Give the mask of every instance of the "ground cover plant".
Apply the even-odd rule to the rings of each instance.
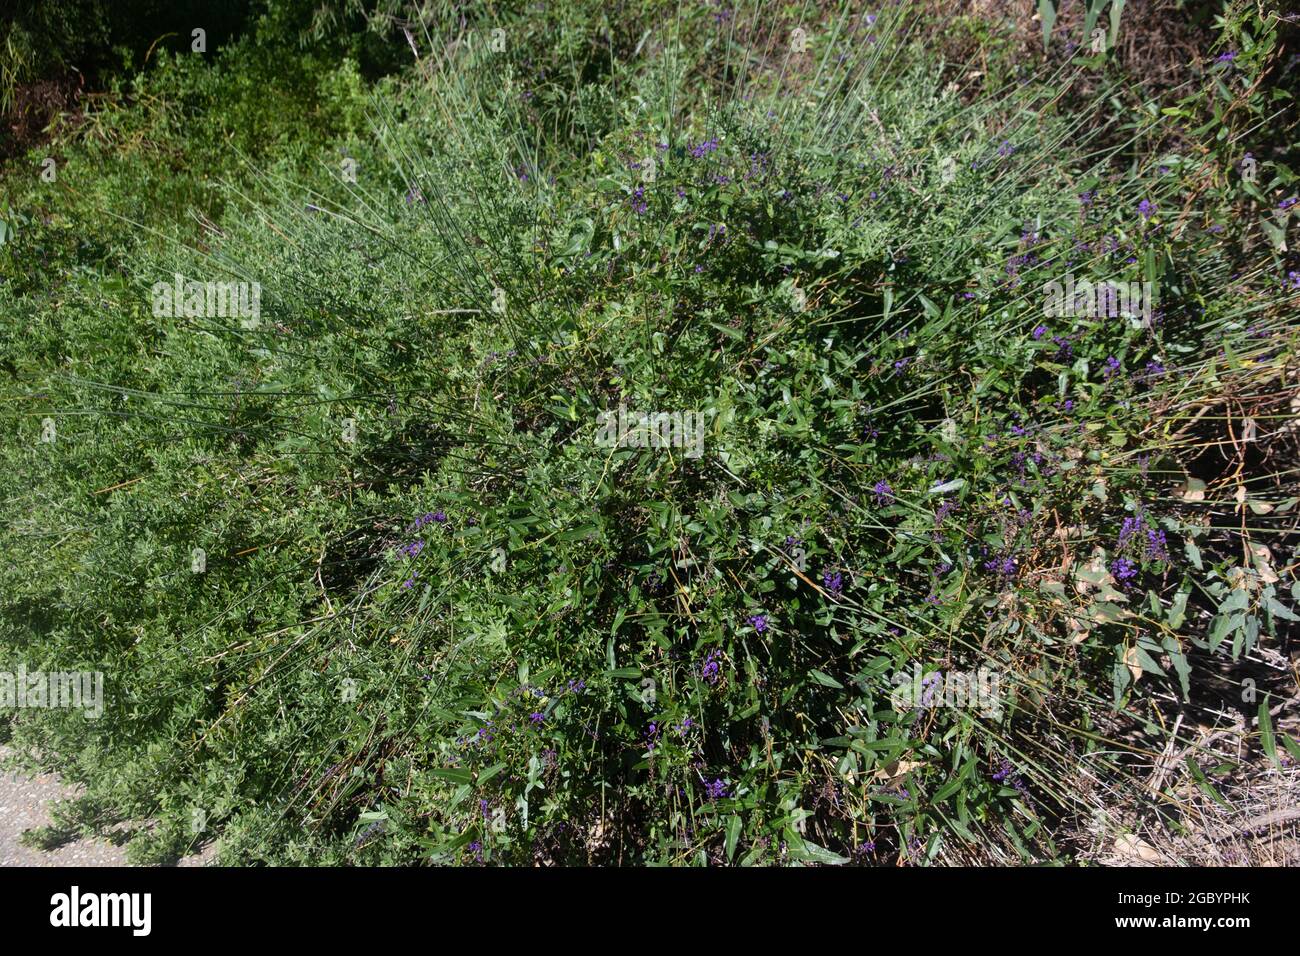
[[[102,672],[104,713],[34,706],[5,711],[0,733],[29,762],[55,766],[87,789],[37,841],[128,821],[133,859],[163,862],[215,838],[223,863],[906,865],[1143,859],[1290,858],[1285,812],[1263,842],[1246,836],[1295,779],[1297,305],[1300,270],[1287,243],[1296,195],[1286,22],[1267,8],[1225,6],[1195,72],[1138,95],[1114,60],[1126,13],[1038,15],[1039,60],[1022,62],[1017,23],[973,11],[956,24],[923,4],[841,7],[565,4],[411,9],[327,4],[295,35],[283,6],[208,60],[165,52],[116,99],[6,168],[0,301],[5,319],[0,672]],[[375,36],[406,50],[411,66],[385,78],[311,52],[321,36],[361,16]],[[276,64],[296,48],[302,70],[280,83]],[[39,175],[50,151],[61,151],[53,183]]]

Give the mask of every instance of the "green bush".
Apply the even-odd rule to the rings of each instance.
[[[418,74],[366,90],[357,68],[312,66],[287,95],[323,111],[315,138],[299,139],[253,65],[186,66],[168,57],[137,86],[195,157],[222,164],[229,131],[245,153],[263,144],[279,164],[266,177],[213,190],[210,228],[169,241],[105,238],[87,261],[113,265],[5,288],[0,304],[25,339],[9,361],[5,456],[0,668],[97,669],[107,674],[109,706],[97,722],[75,713],[20,711],[9,730],[21,749],[50,755],[87,787],[84,815],[159,819],[131,845],[137,860],[169,858],[218,833],[225,862],[849,863],[1072,859],[1078,825],[1097,808],[1080,767],[1121,793],[1141,783],[1107,734],[1118,720],[1147,732],[1151,696],[1191,697],[1196,664],[1283,637],[1295,602],[1294,474],[1241,476],[1206,454],[1205,411],[1286,386],[1295,355],[1294,298],[1279,257],[1242,274],[1233,254],[1237,223],[1189,222],[1180,197],[1214,168],[1203,152],[1130,155],[1100,94],[1087,114],[1057,108],[1072,81],[1104,86],[1103,72],[1008,82],[971,101],[907,34],[907,13],[821,24],[809,53],[779,52],[792,20],[756,28],[702,11],[635,50],[577,9],[564,43],[603,54],[557,77],[538,23],[520,21],[504,52],[461,43]],[[1151,317],[1043,317],[1044,285],[1067,274],[1158,288]],[[153,314],[151,288],[176,276],[260,284],[258,321]],[[602,447],[601,414],[688,411],[704,422],[702,455],[687,447]],[[899,689],[985,668],[1002,681],[997,707],[919,707]],[[50,225],[20,227],[9,262],[32,263]],[[1123,118],[1134,141],[1157,136],[1157,111]],[[228,121],[188,132],[193,101]],[[358,164],[355,186],[339,176],[340,149]]]

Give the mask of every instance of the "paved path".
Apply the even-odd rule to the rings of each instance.
[[[0,866],[31,866],[48,867],[71,866],[128,866],[125,849],[98,838],[82,838],[49,851],[24,846],[18,841],[23,832],[34,827],[49,826],[52,822],[47,809],[52,802],[74,796],[78,790],[64,784],[56,774],[44,774],[30,778],[7,772],[0,772]],[[203,866],[214,854],[211,844],[197,855],[184,858],[178,866]],[[11,755],[10,749],[0,745],[0,759]]]

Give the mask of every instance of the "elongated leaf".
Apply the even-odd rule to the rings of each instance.
[[[1116,45],[1118,37],[1121,16],[1126,0],[1112,0],[1112,4],[1110,10],[1110,32],[1108,41],[1108,45],[1111,49]]]
[[[1038,5],[1038,11],[1042,23],[1044,50],[1048,49],[1050,38],[1056,19],[1056,11],[1052,0],[1039,0]]]
[[[818,683],[828,687],[842,689],[844,685],[828,675],[818,670],[810,670],[810,676]]]
[[[1261,745],[1265,753],[1279,770],[1281,765],[1278,755],[1275,738],[1269,710],[1270,696],[1266,694],[1259,706],[1258,717],[1261,739]]]
[[[740,816],[736,815],[731,815],[728,821],[726,837],[725,850],[728,861],[733,859],[737,843],[742,827],[742,820]]]
[[[1227,809],[1232,809],[1208,780],[1199,766],[1190,754],[1184,760],[1199,788],[1217,803]]]
[[[1091,40],[1091,34],[1098,18],[1107,0],[1088,0],[1084,23],[1083,36],[1083,44],[1086,46]]]
[[[428,771],[430,775],[456,783],[467,784],[471,783],[473,779],[471,771],[459,768],[434,768]]]

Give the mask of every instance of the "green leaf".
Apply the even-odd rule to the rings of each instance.
[[[1110,10],[1110,31],[1108,41],[1108,46],[1113,49],[1117,42],[1122,11],[1125,5],[1126,0],[1113,0]]]
[[[791,858],[800,859],[828,865],[842,865],[849,862],[848,858],[838,855],[827,849],[804,839],[801,846],[791,848]]]
[[[1281,250],[1285,243],[1285,231],[1264,218],[1260,218],[1260,224],[1261,228],[1270,241],[1275,250]]]
[[[965,479],[958,478],[943,483],[930,488],[927,494],[945,494],[959,489],[965,485]]]
[[[1276,768],[1281,769],[1281,764],[1278,757],[1275,738],[1268,707],[1271,695],[1266,694],[1260,704],[1258,712],[1258,720],[1263,750],[1274,764]]]
[[[1043,28],[1043,36],[1044,50],[1048,49],[1051,34],[1056,18],[1056,11],[1052,0],[1039,0],[1038,5],[1038,10]]]
[[[1217,803],[1226,809],[1232,810],[1230,806],[1210,783],[1201,769],[1190,754],[1185,757],[1186,764],[1199,788]]]
[[[1245,590],[1241,588],[1234,588],[1220,605],[1218,611],[1222,614],[1227,614],[1236,611],[1243,611],[1248,607],[1249,601],[1249,596]]]
[[[613,668],[605,671],[603,676],[619,679],[633,679],[642,677],[642,671],[636,667]]]
[[[962,783],[969,775],[976,762],[972,760],[967,762],[957,774],[934,794],[933,803],[939,803],[945,800],[959,789]]]
[[[461,784],[468,784],[472,783],[473,779],[472,773],[468,769],[456,768],[432,768],[427,772],[432,776],[442,779]]]
[[[1112,674],[1113,694],[1116,705],[1120,702],[1132,676],[1127,664],[1122,658],[1122,652],[1116,649],[1121,658],[1114,663]]]
[[[1185,700],[1190,700],[1190,675],[1191,669],[1184,653],[1175,638],[1166,635],[1162,640],[1162,644],[1178,677]]]
[[[741,817],[733,814],[729,818],[727,826],[725,849],[726,856],[729,862],[733,859],[737,844],[738,839],[743,825]]]
[[[818,670],[814,669],[810,671],[810,676],[818,683],[828,687],[839,689],[843,689],[844,685],[828,675]]]
[[[1273,597],[1269,597],[1266,601],[1266,607],[1273,616],[1288,621],[1300,621],[1300,617],[1295,614]]]
[[[1170,628],[1176,630],[1181,627],[1185,619],[1186,606],[1190,592],[1184,591],[1180,591],[1174,598],[1167,614],[1167,621]]]
[[[1083,42],[1085,46],[1090,43],[1091,33],[1100,14],[1102,9],[1105,5],[1106,0],[1088,0],[1085,16],[1083,35]]]
[[[428,840],[418,841],[429,850],[431,856],[435,857],[452,853],[468,844],[474,836],[474,830],[471,828],[451,840],[438,844]]]
[[[1163,676],[1164,672],[1153,658],[1141,647],[1141,646],[1135,647],[1135,654],[1138,664],[1144,672]]]

